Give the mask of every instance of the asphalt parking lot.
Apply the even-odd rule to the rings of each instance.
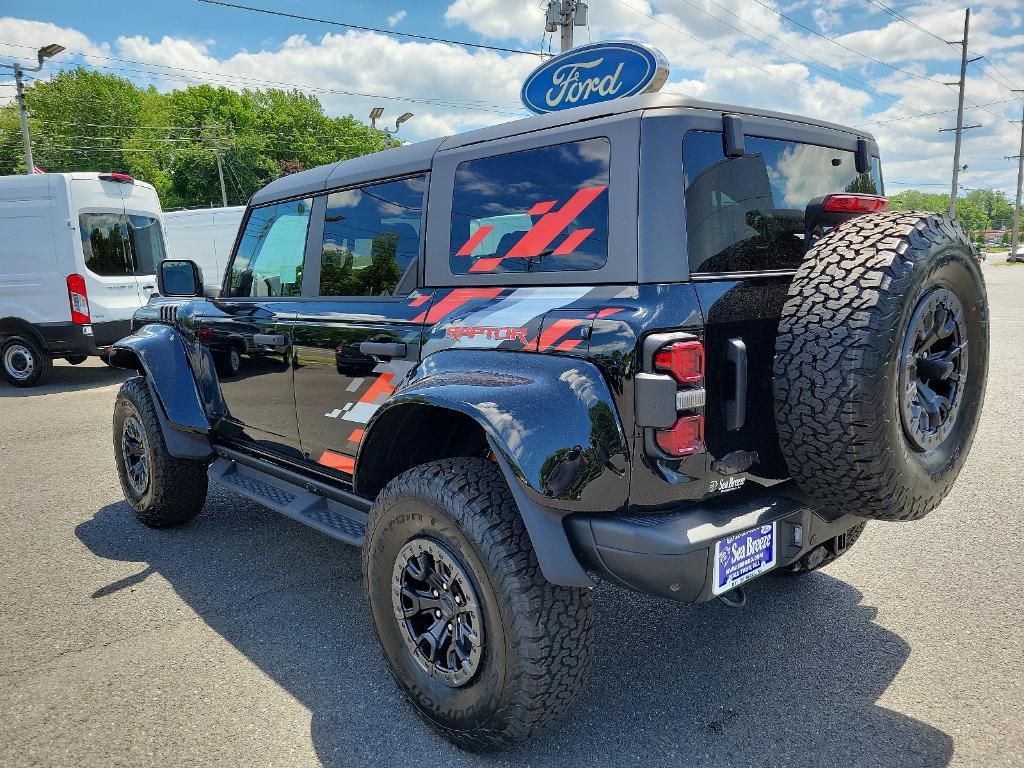
[[[0,386],[0,766],[94,766],[191,765],[252,766],[570,766],[1024,766],[1024,583],[1021,380],[1024,369],[1024,267],[987,266],[985,271],[992,308],[991,366],[987,401],[972,455],[951,496],[922,523],[870,525],[855,550],[823,572],[798,579],[765,578],[753,586],[747,608],[736,612],[718,604],[685,607],[602,587],[597,593],[597,662],[584,700],[568,719],[519,751],[482,758],[457,751],[422,725],[393,685],[377,648],[362,596],[358,551],[215,487],[200,518],[184,528],[154,532],[137,523],[122,500],[111,451],[110,412],[123,373],[92,362],[74,368],[60,362],[47,386],[27,391]]]

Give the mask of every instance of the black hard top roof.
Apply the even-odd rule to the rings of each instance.
[[[875,138],[868,132],[812,118],[779,112],[704,101],[682,95],[657,93],[643,95],[516,120],[451,136],[419,142],[304,171],[277,179],[254,194],[249,204],[257,205],[305,194],[312,194],[336,187],[427,170],[435,153],[439,151],[575,123],[600,117],[652,109],[683,108],[700,109],[733,114],[767,117],[835,130],[870,139]]]

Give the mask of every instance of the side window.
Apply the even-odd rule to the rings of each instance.
[[[323,240],[319,294],[323,296],[369,296],[392,295],[408,270],[414,267],[420,252],[425,176],[370,185],[331,193],[328,197]]]
[[[604,137],[465,161],[458,166],[455,174],[450,247],[450,265],[452,273],[544,272],[600,269],[607,262],[610,142]]]
[[[312,199],[306,198],[255,208],[251,211],[231,268],[229,294],[234,297],[297,296],[301,295],[302,270]]]
[[[123,214],[107,213],[81,213],[80,218],[80,230],[86,267],[94,274],[104,276],[123,276],[132,274],[133,270],[125,233],[125,218]]]
[[[129,244],[134,258],[136,274],[145,275],[155,275],[157,264],[165,258],[161,228],[159,221],[150,217],[130,214],[127,218],[127,232]]]
[[[686,188],[685,195],[689,266],[691,272],[761,271],[798,268],[804,255],[805,208],[813,197],[834,192],[881,194],[880,170],[876,159],[871,173],[858,174],[855,169],[855,152],[821,146],[749,136],[745,138],[746,155],[738,158],[725,158],[721,132],[689,131],[682,140]]]

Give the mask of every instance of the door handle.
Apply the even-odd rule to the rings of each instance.
[[[725,401],[725,426],[727,431],[740,429],[745,423],[748,366],[747,365],[747,349],[742,339],[734,338],[726,341],[726,359],[733,364],[735,378],[734,383],[733,397]]]
[[[407,352],[407,347],[405,343],[397,342],[381,342],[365,341],[360,343],[359,350],[362,354],[373,356],[393,358],[404,358]]]
[[[254,343],[258,345],[269,346],[285,346],[286,342],[286,338],[284,335],[276,334],[266,334],[256,333],[253,338]]]

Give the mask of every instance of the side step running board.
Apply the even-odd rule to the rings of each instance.
[[[211,464],[208,471],[210,479],[223,485],[233,491],[337,539],[358,547],[363,545],[368,517],[366,512],[340,502],[311,492],[290,482],[220,456]]]

